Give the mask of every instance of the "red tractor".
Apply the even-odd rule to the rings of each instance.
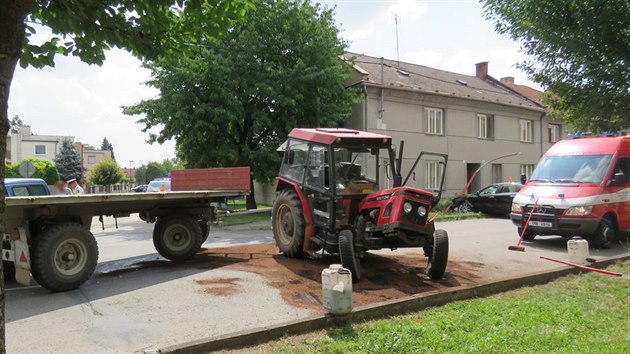
[[[276,179],[276,197],[273,208],[272,226],[277,247],[288,257],[304,257],[323,249],[329,253],[339,253],[343,266],[351,271],[354,281],[359,281],[361,276],[360,262],[367,251],[387,248],[422,247],[428,259],[427,275],[432,279],[440,279],[445,272],[448,256],[448,236],[445,230],[436,230],[433,223],[429,218],[429,212],[440,200],[448,155],[421,152],[403,183],[401,173],[403,142],[399,146],[399,158],[396,159],[391,136],[347,129],[295,129],[291,131],[284,147],[284,155],[279,175]],[[424,160],[423,180],[435,194],[426,190],[404,186],[411,176],[416,177],[414,170],[423,157],[431,160]]]

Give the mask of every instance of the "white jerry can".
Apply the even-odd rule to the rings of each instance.
[[[333,264],[322,271],[322,283],[323,305],[324,307],[329,313],[337,315],[344,315],[352,312],[352,276],[350,270],[344,268],[339,264]]]
[[[587,240],[581,238],[581,237],[576,236],[567,242],[567,246],[569,255],[569,262],[581,265],[585,265],[587,262],[586,260],[589,256],[589,246]]]

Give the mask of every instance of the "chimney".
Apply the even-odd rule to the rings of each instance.
[[[476,77],[483,79],[485,79],[488,75],[488,62],[481,62],[476,64]]]
[[[500,79],[500,82],[504,84],[509,84],[514,85],[515,81],[514,77],[504,77]]]

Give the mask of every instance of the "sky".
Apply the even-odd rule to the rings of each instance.
[[[33,69],[16,68],[9,101],[9,116],[17,115],[39,135],[73,135],[77,141],[99,147],[105,136],[112,143],[117,161],[124,167],[136,167],[148,162],[174,157],[175,141],[169,141],[162,145],[145,143],[149,134],[141,132],[143,125],[136,123],[137,117],[123,115],[121,107],[154,97],[159,93],[155,90],[142,84],[150,79],[150,74],[136,58],[121,50],[111,50],[102,66],[90,66],[73,57],[57,57],[55,68]],[[476,62],[489,61],[489,74],[496,78],[511,76],[516,77],[516,83],[536,87],[513,65],[527,58],[519,52],[519,46],[506,35],[497,34],[492,23],[483,18],[483,6],[475,0],[438,0],[424,1],[402,0],[352,0],[334,1],[322,0],[321,4],[335,9],[335,17],[343,38],[348,41],[350,51],[390,59],[397,59],[396,28],[394,18],[398,17],[399,60],[474,76]],[[48,34],[44,29],[37,35],[44,39]]]

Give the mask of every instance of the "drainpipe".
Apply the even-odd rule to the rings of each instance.
[[[543,133],[543,120],[546,114],[546,112],[543,112],[540,117],[540,158],[541,156],[541,159],[544,154],[544,150]]]
[[[364,83],[362,86],[365,100],[364,103],[363,122],[364,125],[363,128],[364,131],[368,131],[368,94],[367,87]]]
[[[378,114],[378,118],[380,121],[380,123],[382,123],[384,108],[384,86],[383,88],[384,82],[384,59],[382,56],[380,60],[381,74],[381,83],[380,102],[380,106]],[[381,129],[381,126],[377,126],[378,129]]]

